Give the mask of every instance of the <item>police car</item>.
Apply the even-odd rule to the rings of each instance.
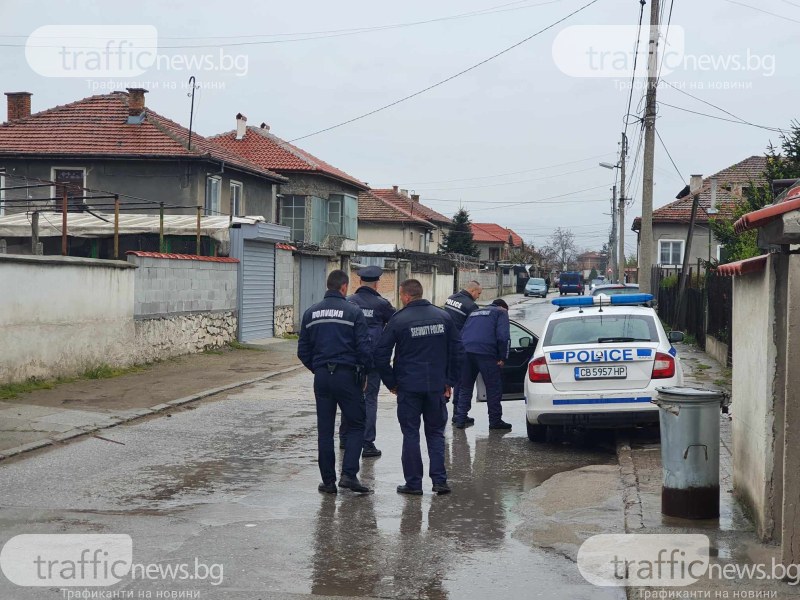
[[[540,341],[529,363],[524,385],[528,436],[531,441],[545,441],[548,426],[609,428],[658,423],[658,408],[651,403],[656,387],[683,385],[683,373],[680,360],[672,343],[683,341],[683,333],[675,331],[666,333],[653,309],[646,305],[654,298],[648,294],[617,295],[554,299],[552,303],[560,308],[548,318]]]

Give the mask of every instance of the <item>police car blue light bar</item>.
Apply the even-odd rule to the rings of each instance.
[[[602,295],[594,296],[587,296],[556,298],[551,301],[553,305],[561,307],[578,307],[593,306],[622,305],[640,305],[652,301],[655,297],[650,294],[619,294],[621,295],[607,296]]]

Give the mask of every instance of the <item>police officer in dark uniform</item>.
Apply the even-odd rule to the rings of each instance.
[[[467,415],[470,410],[473,390],[478,374],[482,375],[486,389],[489,424],[489,429],[509,430],[513,427],[502,419],[502,368],[508,356],[510,345],[510,328],[507,303],[501,299],[495,299],[490,306],[473,311],[466,320],[461,337],[466,355],[462,369],[458,396],[454,413],[455,426],[462,429],[468,424]]]
[[[370,489],[360,483],[357,476],[363,443],[365,412],[363,396],[366,373],[372,366],[372,349],[365,317],[359,308],[346,300],[349,278],[342,270],[334,270],[327,277],[327,291],[322,301],[312,306],[303,315],[297,354],[304,365],[314,373],[314,390],[316,401],[318,436],[318,460],[322,481],[318,488],[323,493],[337,493],[335,459],[333,439],[337,404],[348,423],[348,431],[339,486],[360,493],[370,493]]]
[[[482,292],[482,288],[479,282],[472,280],[466,284],[464,289],[450,296],[446,301],[444,307],[450,315],[459,332],[461,332],[465,322],[470,313],[478,308],[478,306],[475,301],[479,298]],[[453,389],[454,408],[455,406],[455,400],[458,396],[458,389],[459,387],[458,380]],[[466,417],[467,423],[474,424],[474,418]],[[462,366],[459,364],[459,380]],[[455,414],[453,414],[452,422],[455,423]]]
[[[462,351],[456,328],[447,312],[422,298],[423,290],[419,281],[410,278],[400,285],[400,298],[404,307],[391,318],[380,339],[375,354],[375,362],[384,384],[398,397],[397,415],[403,435],[402,464],[406,483],[397,487],[398,493],[422,495],[423,466],[420,448],[420,420],[424,420],[424,428],[430,463],[429,474],[433,483],[433,491],[439,494],[449,493],[445,463],[444,427],[447,421],[447,402],[457,375],[459,356]],[[394,365],[389,364],[394,350]]]
[[[383,272],[379,266],[368,266],[359,270],[358,275],[363,284],[351,295],[347,299],[360,307],[365,317],[369,331],[373,350],[376,346],[385,326],[396,310],[391,303],[380,295],[377,290],[378,281]],[[367,373],[367,387],[365,393],[366,416],[362,457],[367,458],[380,457],[382,453],[375,445],[376,434],[377,402],[380,385],[380,376],[377,370],[373,369]],[[339,431],[340,441],[340,447],[344,447],[347,430],[347,419],[342,418]]]

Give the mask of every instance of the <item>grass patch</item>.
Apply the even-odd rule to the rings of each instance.
[[[711,368],[711,366],[706,364],[700,363],[694,365],[694,367],[699,370],[703,371],[707,370]]]
[[[293,340],[299,339],[299,335],[295,333],[288,333],[288,332],[281,335],[282,339]]]
[[[696,338],[693,334],[689,333],[685,333],[683,343],[690,345],[697,346],[697,340]]]
[[[713,382],[714,385],[718,387],[724,388],[730,386],[730,381],[725,379],[715,379]]]
[[[234,340],[228,343],[229,348],[236,350],[262,351],[262,349],[257,347],[241,343],[236,340]]]
[[[207,349],[203,351],[203,354],[210,355],[222,355],[224,351],[217,349]]]
[[[113,367],[103,364],[88,369],[76,377],[61,377],[53,379],[47,379],[31,378],[23,382],[0,384],[0,400],[12,399],[24,394],[42,390],[52,389],[59,385],[70,383],[82,380],[96,380],[112,378],[131,373],[144,371],[148,365],[136,365],[128,367]]]

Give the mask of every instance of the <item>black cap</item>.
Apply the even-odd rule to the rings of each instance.
[[[492,301],[491,305],[500,307],[505,309],[508,310],[508,306],[506,302],[502,299],[499,299],[499,298]]]
[[[358,275],[361,280],[365,282],[373,282],[378,281],[382,274],[382,269],[378,266],[369,266],[361,268],[358,272]]]

